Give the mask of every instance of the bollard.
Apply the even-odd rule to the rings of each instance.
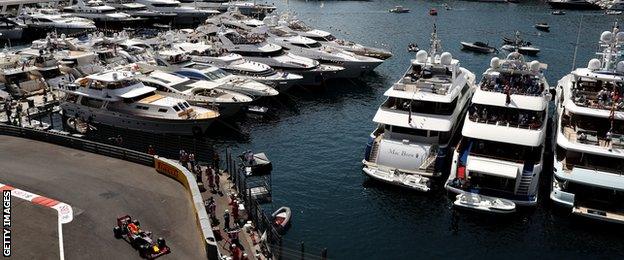
[[[321,256],[322,260],[327,260],[327,248],[324,248],[321,253]]]
[[[300,245],[301,247],[301,260],[304,260],[304,242],[302,241]]]

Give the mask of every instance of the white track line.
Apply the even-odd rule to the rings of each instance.
[[[59,245],[59,251],[60,259],[64,260],[64,248],[63,243],[62,224],[70,223],[73,219],[73,210],[71,206],[65,203],[59,201],[35,194],[0,183],[0,190],[11,190],[11,195],[31,202],[37,204],[57,210],[58,221]]]

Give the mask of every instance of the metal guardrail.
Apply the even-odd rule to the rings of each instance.
[[[153,167],[154,163],[154,157],[148,154],[115,146],[86,140],[68,135],[39,130],[20,127],[10,125],[0,124],[0,135],[6,135],[31,139],[51,143],[68,147],[124,160],[148,166]]]

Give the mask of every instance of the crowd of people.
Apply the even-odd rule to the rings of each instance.
[[[624,111],[624,101],[622,95],[624,88],[621,84],[615,85],[608,83],[604,83],[600,80],[595,82],[586,82],[580,81],[574,89],[572,93],[574,103],[579,106],[583,106],[601,109],[614,109],[620,111]]]
[[[491,124],[515,126],[523,128],[534,129],[539,129],[542,125],[544,114],[543,112],[530,111],[526,110],[513,109],[501,107],[474,104],[469,107],[469,118],[471,121]]]
[[[521,95],[525,95],[538,96],[542,94],[544,90],[544,84],[540,82],[539,78],[529,74],[522,75],[522,74],[506,74],[501,73],[500,76],[492,78],[485,78],[482,82],[481,89],[487,91],[491,91],[503,93],[510,95],[516,94]]]
[[[204,204],[213,226],[222,226],[217,217],[219,213],[215,196],[222,197],[223,195],[221,184],[221,177],[223,173],[219,170],[220,160],[218,153],[213,153],[212,162],[203,169],[197,161],[195,154],[186,152],[185,150],[180,150],[180,157],[179,162],[194,174],[198,183],[203,183],[204,174],[208,190],[212,195],[205,200]],[[241,218],[239,208],[240,202],[235,192],[229,194],[227,208],[222,210],[223,228],[223,233],[220,232],[219,236],[223,235],[227,237],[228,247],[233,260],[245,260],[249,259],[242,245],[239,240],[239,234],[241,230],[240,222]]]

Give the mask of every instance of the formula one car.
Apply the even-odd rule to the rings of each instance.
[[[141,230],[139,220],[133,219],[128,215],[126,215],[121,217],[117,218],[117,225],[113,229],[115,238],[125,240],[138,250],[141,257],[149,259],[154,259],[166,254],[171,253],[171,249],[167,246],[165,240],[162,238],[158,238],[155,242],[151,237],[151,232]]]

